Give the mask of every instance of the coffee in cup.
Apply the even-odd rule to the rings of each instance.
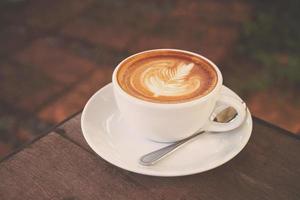
[[[150,52],[138,55],[127,60],[122,65],[118,71],[117,76],[117,80],[122,89],[131,95],[142,100],[158,103],[180,103],[190,101],[199,98],[211,92],[216,85],[217,81],[217,74],[214,68],[206,61],[201,58],[180,52],[166,50],[161,52]]]

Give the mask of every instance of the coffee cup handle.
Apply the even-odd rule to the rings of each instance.
[[[238,128],[244,121],[246,116],[247,110],[246,104],[242,101],[237,99],[237,98],[223,94],[221,94],[219,99],[217,100],[217,104],[221,106],[219,106],[215,108],[214,113],[217,113],[226,107],[230,106],[234,108],[237,112],[237,116],[233,119],[230,121],[226,123],[217,122],[213,121],[213,116],[210,117],[209,121],[205,127],[204,130],[214,132],[223,132],[232,130]]]

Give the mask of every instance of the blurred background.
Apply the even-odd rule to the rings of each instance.
[[[23,144],[32,140],[73,113],[82,109],[86,102],[93,93],[111,81],[111,75],[114,68],[120,61],[130,55],[143,50],[158,48],[176,48],[193,51],[209,58],[218,65],[224,76],[224,83],[245,99],[253,115],[296,134],[300,133],[300,0],[287,0],[283,1],[271,0],[262,1],[256,0],[249,1],[225,0],[158,0],[144,1],[132,0],[1,0],[0,5],[0,159]]]

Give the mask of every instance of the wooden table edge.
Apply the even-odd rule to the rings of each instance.
[[[82,109],[72,114],[62,121],[55,125],[51,127],[41,134],[32,140],[26,143],[25,143],[7,155],[0,159],[0,163],[1,163],[8,159],[12,156],[16,154],[29,146],[35,142],[41,139],[49,134],[49,133],[54,132],[55,132],[55,130],[66,122],[73,118],[74,117],[79,114],[84,110]],[[62,134],[57,133],[60,135]]]

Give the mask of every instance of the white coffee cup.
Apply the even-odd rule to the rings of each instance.
[[[223,95],[221,91],[223,80],[221,72],[215,64],[206,58],[198,54],[186,51],[174,49],[156,49],[154,50],[145,51],[131,56],[122,61],[114,70],[112,79],[115,98],[119,109],[122,116],[132,130],[144,137],[159,142],[173,142],[187,137],[200,130],[205,130],[214,132],[229,131],[240,126],[244,120],[246,114],[245,107],[239,100],[230,96]],[[127,60],[141,54],[153,51],[165,51],[165,50],[186,53],[200,58],[206,61],[214,68],[217,73],[217,83],[214,89],[206,95],[197,99],[186,102],[178,103],[170,103],[166,104],[160,103],[155,103],[139,99],[129,94],[121,88],[117,80],[117,73],[120,67]],[[236,109],[238,114],[235,119],[228,123],[219,123],[212,120],[211,115],[217,104],[231,106]]]

